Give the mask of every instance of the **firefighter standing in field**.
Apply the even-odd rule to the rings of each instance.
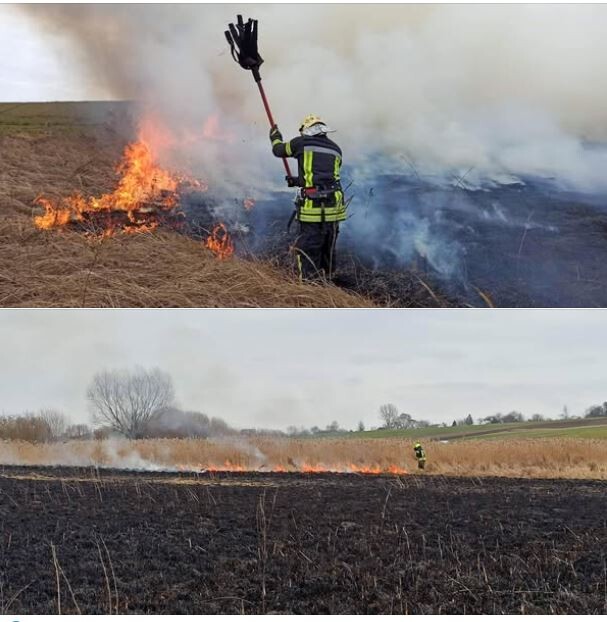
[[[425,451],[422,446],[419,442],[414,445],[414,450],[415,454],[418,464],[418,468],[425,469],[426,457]]]
[[[335,248],[339,230],[339,223],[346,219],[346,207],[340,181],[340,173],[342,162],[342,152],[339,146],[326,135],[332,131],[317,115],[309,115],[302,121],[299,131],[301,135],[285,142],[276,125],[269,131],[273,154],[278,158],[292,157],[298,160],[298,177],[293,179],[288,179],[289,185],[300,187],[294,216],[299,223],[299,234],[295,244],[296,267],[301,279],[331,278],[335,269]]]

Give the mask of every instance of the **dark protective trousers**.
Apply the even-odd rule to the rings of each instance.
[[[310,280],[324,278],[330,279],[335,271],[336,263],[336,243],[339,232],[339,222],[325,222],[323,223],[299,223],[300,231],[294,245],[297,270],[301,279]]]

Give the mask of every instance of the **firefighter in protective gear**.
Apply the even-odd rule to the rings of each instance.
[[[414,445],[415,456],[417,460],[419,469],[425,469],[426,457],[425,451],[419,442]]]
[[[335,248],[339,230],[339,223],[346,219],[346,207],[340,180],[340,173],[342,162],[342,152],[339,146],[326,135],[332,131],[317,115],[309,115],[302,121],[299,131],[301,135],[285,142],[277,126],[273,127],[270,132],[273,154],[278,158],[291,157],[298,160],[298,176],[287,180],[289,184],[300,188],[296,201],[296,210],[294,216],[299,223],[299,234],[295,245],[296,265],[301,279],[311,279],[323,277],[331,278],[335,270]]]

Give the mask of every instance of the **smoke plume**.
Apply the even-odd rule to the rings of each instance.
[[[286,135],[292,135],[301,117],[314,110],[336,128],[348,162],[362,162],[378,154],[407,155],[420,171],[441,173],[474,167],[478,181],[506,174],[552,176],[567,184],[592,188],[603,184],[607,150],[587,146],[607,139],[607,78],[602,66],[606,51],[607,7],[599,5],[358,5],[310,6],[272,5],[237,7],[229,5],[80,5],[30,5],[22,7],[49,32],[70,37],[76,45],[82,79],[104,85],[113,97],[135,99],[179,136],[203,127],[205,121],[215,114],[233,142],[206,145],[206,156],[195,150],[216,172],[218,162],[239,164],[238,174],[259,175],[259,165],[270,171],[271,158],[256,159],[256,149],[267,147],[264,114],[253,82],[230,58],[222,31],[239,11],[260,19],[260,49],[266,61],[262,73],[277,117]]]

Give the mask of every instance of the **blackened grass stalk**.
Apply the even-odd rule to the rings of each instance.
[[[111,615],[113,611],[112,610],[112,596],[109,578],[106,567],[98,540],[95,537],[95,543],[97,547],[100,561],[101,563],[105,579],[106,586],[108,598],[108,614]]]
[[[57,557],[55,545],[51,543],[51,548],[56,577],[57,589],[57,602],[58,614],[61,615],[61,586],[59,573],[63,578],[67,586],[74,605],[79,615],[83,614],[82,613],[76,599],[70,583],[61,566],[60,565]]]

